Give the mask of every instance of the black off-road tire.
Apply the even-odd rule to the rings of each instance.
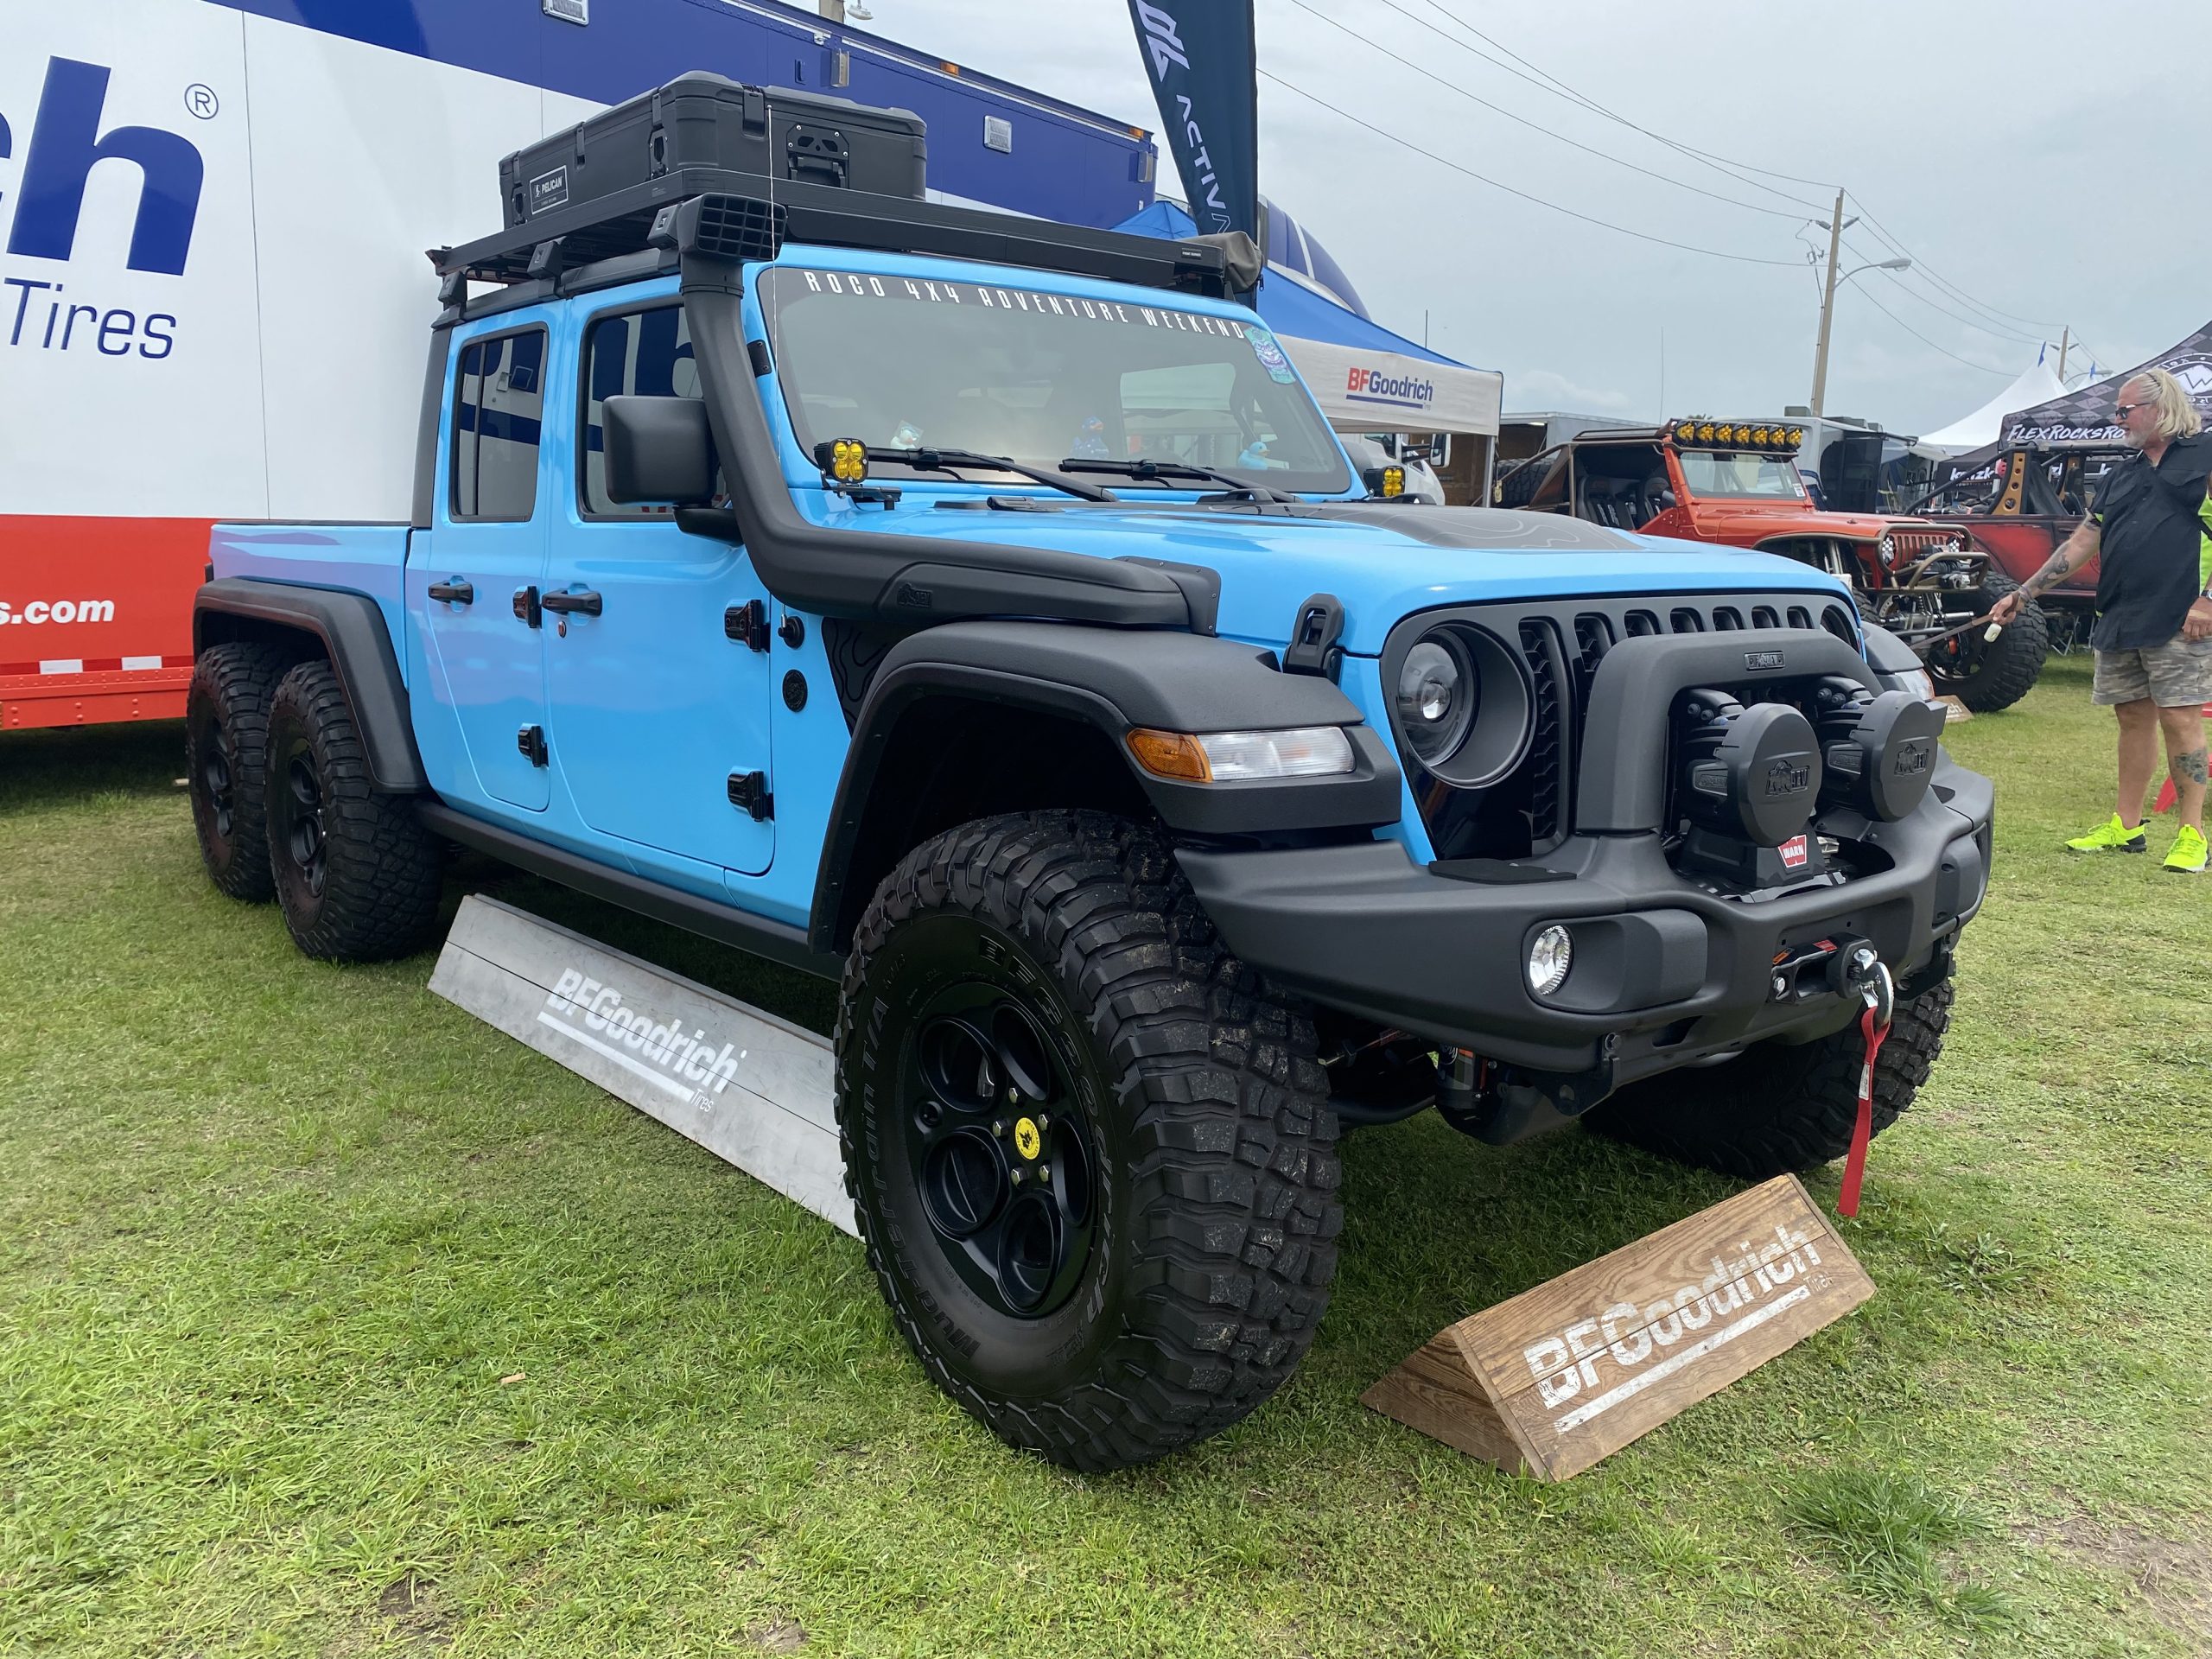
[[[1726,1065],[1671,1072],[1630,1085],[1588,1114],[1584,1122],[1601,1134],[1677,1160],[1756,1182],[1785,1173],[1805,1173],[1847,1155],[1855,1125],[1864,1043],[1858,1020],[1826,1038],[1800,1046],[1761,1044]],[[1954,988],[1948,978],[1910,1002],[1898,1002],[1875,1066],[1872,1129],[1878,1136],[1907,1109],[1939,1057],[1950,1020]]]
[[[260,904],[274,897],[264,804],[268,709],[283,671],[283,658],[265,647],[234,642],[213,646],[198,655],[188,691],[185,716],[187,784],[198,844],[210,880],[219,892],[241,901]]]
[[[843,980],[836,1044],[836,1109],[850,1192],[870,1262],[896,1324],[937,1385],[1007,1442],[1079,1470],[1103,1471],[1147,1462],[1236,1423],[1286,1382],[1313,1341],[1335,1270],[1339,1227],[1338,1132],[1309,1013],[1272,991],[1222,944],[1155,831],[1096,812],[1047,811],[995,817],[956,828],[913,849],[881,883],[856,931]],[[971,988],[1028,1020],[1068,1081],[1057,1132],[1087,1139],[1092,1195],[1085,1254],[1060,1267],[1063,1300],[1020,1316],[957,1261],[926,1161],[951,1113],[925,1078],[930,1012]],[[1024,1135],[1020,1121],[997,1152],[1001,1180]],[[1034,1203],[1044,1191],[1033,1170],[1013,1203]],[[1076,1186],[1065,1178],[1050,1189],[1071,1213]],[[1001,1098],[986,1057],[982,1085]],[[963,1133],[991,1133],[978,1117]]]
[[[269,713],[265,788],[270,858],[278,901],[296,945],[311,957],[352,962],[384,960],[410,955],[429,943],[436,920],[442,863],[437,842],[418,821],[413,798],[376,791],[366,753],[339,678],[329,664],[318,660],[298,664],[278,683]]]
[[[1955,657],[1948,646],[1938,647],[1925,659],[1939,695],[1955,696],[1972,713],[1985,714],[2005,709],[2025,696],[2037,681],[2048,648],[2049,620],[2038,603],[2031,599],[1994,642],[1984,643],[1979,630],[1960,638]],[[1974,615],[1986,614],[2002,598],[2019,588],[2012,579],[1993,568],[1984,573],[1981,587],[1973,601]]]

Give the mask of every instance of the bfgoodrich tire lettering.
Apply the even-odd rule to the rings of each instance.
[[[999,817],[959,827],[914,849],[883,881],[859,925],[846,969],[836,1041],[837,1110],[849,1178],[869,1259],[898,1326],[938,1386],[1008,1442],[1077,1468],[1100,1471],[1147,1461],[1237,1421],[1287,1379],[1310,1344],[1327,1300],[1340,1224],[1334,1122],[1309,1015],[1274,994],[1222,946],[1156,833],[1097,813],[1047,812]],[[1080,1254],[1003,1287],[959,1252],[1007,1200],[1036,1203],[1039,1166],[1061,1143],[1078,1150],[1054,1166],[1070,1200],[1063,1217],[1084,1233]],[[1019,1082],[1036,1065],[918,1058],[925,1033],[986,1027],[1006,1008],[1020,1016],[1000,1026],[1018,1046],[1027,1029],[1049,1048],[1058,1080]],[[994,1186],[988,1157],[996,1143],[1001,1176],[1024,1155],[984,1105],[1011,1097],[1008,1112],[1033,1120],[1049,1095],[1052,1142],[1019,1133],[1032,1151],[1026,1184]],[[956,1193],[929,1186],[915,1148],[946,1126],[964,1135]],[[945,1102],[917,1064],[982,1079]]]
[[[436,918],[442,872],[436,842],[419,823],[411,798],[379,794],[374,789],[364,746],[335,671],[327,662],[312,661],[295,667],[277,686],[269,714],[265,785],[270,860],[278,900],[294,942],[305,955],[339,961],[377,961],[410,954],[428,943]]]
[[[1855,1125],[1864,1042],[1857,1020],[1827,1038],[1800,1046],[1761,1044],[1726,1065],[1669,1073],[1629,1086],[1589,1114],[1585,1121],[1597,1132],[1676,1159],[1753,1181],[1813,1169],[1847,1154]],[[1911,1001],[1898,1003],[1876,1065],[1872,1128],[1878,1136],[1909,1107],[1940,1055],[1953,1001],[1953,984],[1947,979]]]
[[[264,902],[274,895],[266,832],[264,779],[269,706],[283,670],[276,654],[253,645],[233,643],[213,646],[198,656],[188,692],[186,712],[186,772],[195,833],[210,880],[219,891],[244,902]]]

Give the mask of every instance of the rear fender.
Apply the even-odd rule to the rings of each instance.
[[[376,601],[365,594],[230,577],[206,582],[194,600],[194,656],[219,643],[245,642],[269,645],[301,658],[328,659],[336,671],[363,740],[374,785],[384,793],[423,793],[429,787],[411,728],[409,701],[384,615]]]

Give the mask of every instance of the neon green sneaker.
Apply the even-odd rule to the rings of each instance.
[[[2071,851],[2086,854],[2120,853],[2144,854],[2147,852],[2147,839],[2141,823],[2131,830],[2123,825],[2116,812],[2107,823],[2084,836],[2067,841],[2064,844]]]
[[[2183,825],[2172,849],[2164,862],[2163,868],[2168,872],[2201,874],[2206,872],[2208,861],[2208,844],[2205,836],[2192,826]]]

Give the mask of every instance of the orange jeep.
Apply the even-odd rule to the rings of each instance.
[[[1494,492],[1494,505],[1572,514],[1614,529],[1783,554],[1850,582],[1863,613],[1921,651],[1938,689],[1980,713],[2005,708],[2024,696],[2038,677],[2046,644],[2046,620],[2033,603],[1993,643],[1967,626],[2017,586],[1961,526],[1912,518],[1825,512],[1812,504],[1796,463],[1804,429],[1783,422],[1717,421],[1698,416],[1654,428],[1594,429],[1534,456],[1501,475]]]

